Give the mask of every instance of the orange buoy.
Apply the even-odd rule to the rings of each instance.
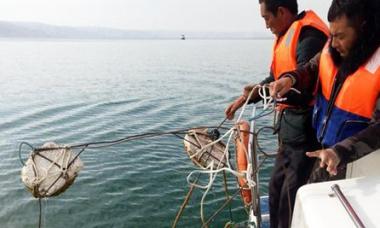
[[[240,132],[238,135],[235,139],[236,155],[237,171],[240,172],[247,171],[247,164],[248,166],[247,157],[248,153],[249,133],[250,127],[247,121],[242,121],[238,123],[239,130]],[[249,205],[250,204],[252,200],[251,191],[248,187],[246,178],[240,177],[238,177],[238,182],[241,189],[240,192],[245,205]]]

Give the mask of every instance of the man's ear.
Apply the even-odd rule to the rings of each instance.
[[[285,12],[287,9],[281,6],[280,5],[277,9],[277,13],[276,17],[283,17],[285,13]]]

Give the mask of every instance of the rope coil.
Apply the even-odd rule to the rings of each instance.
[[[214,141],[209,142],[208,144],[204,145],[197,149],[195,153],[188,153],[191,159],[203,152],[217,143],[222,141],[222,139],[227,138],[227,142],[222,156],[227,160],[226,164],[222,163],[223,160],[212,160],[206,165],[200,166],[201,170],[195,170],[189,173],[186,179],[189,185],[193,187],[199,188],[205,190],[202,196],[200,204],[200,213],[201,219],[204,225],[206,224],[204,214],[204,203],[205,199],[213,184],[217,176],[221,172],[227,172],[237,177],[242,177],[246,179],[246,183],[244,188],[252,188],[256,186],[252,173],[253,173],[253,169],[252,165],[248,164],[247,170],[239,172],[234,169],[230,164],[229,157],[230,159],[229,149],[231,142],[231,138],[240,138],[240,131],[238,126],[242,118],[249,101],[252,95],[254,90],[259,86],[259,95],[263,100],[263,104],[262,111],[259,113],[254,115],[250,120],[255,120],[261,118],[270,114],[274,112],[275,102],[276,102],[267,92],[268,85],[264,85],[262,86],[258,85],[252,89],[249,95],[241,109],[241,111],[236,121],[234,121],[234,125],[224,134],[221,137]],[[195,175],[199,176],[202,174],[209,174],[209,180],[207,184],[203,185],[197,184],[198,178],[194,179],[197,181],[191,181],[194,174]],[[249,157],[247,149],[245,150],[245,155],[248,162]],[[176,223],[172,226],[174,227]]]

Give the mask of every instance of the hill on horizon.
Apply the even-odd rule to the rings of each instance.
[[[225,32],[183,31],[163,31],[129,30],[100,27],[82,27],[60,26],[34,22],[18,22],[0,21],[0,38],[24,38],[69,39],[180,39],[184,35],[188,39],[261,39],[272,38],[265,33],[245,32]]]

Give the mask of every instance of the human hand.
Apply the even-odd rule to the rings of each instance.
[[[260,87],[256,84],[250,84],[246,86],[245,86],[243,90],[243,96],[244,96],[248,98],[252,90],[253,90],[252,94],[250,98],[250,100],[255,100],[258,96],[259,95],[258,92]]]
[[[238,98],[225,109],[225,114],[227,119],[232,120],[234,117],[235,112],[244,104],[247,98],[243,95]]]
[[[326,166],[327,166],[326,170],[328,171],[330,175],[336,175],[337,173],[337,167],[340,162],[340,159],[336,153],[333,149],[321,149],[323,150],[319,150],[312,152],[306,152],[306,155],[309,157],[315,157],[320,159],[320,167],[323,168]]]
[[[283,77],[269,84],[270,94],[272,97],[277,98],[282,98],[291,88],[293,84],[293,82],[291,78],[289,77]]]

